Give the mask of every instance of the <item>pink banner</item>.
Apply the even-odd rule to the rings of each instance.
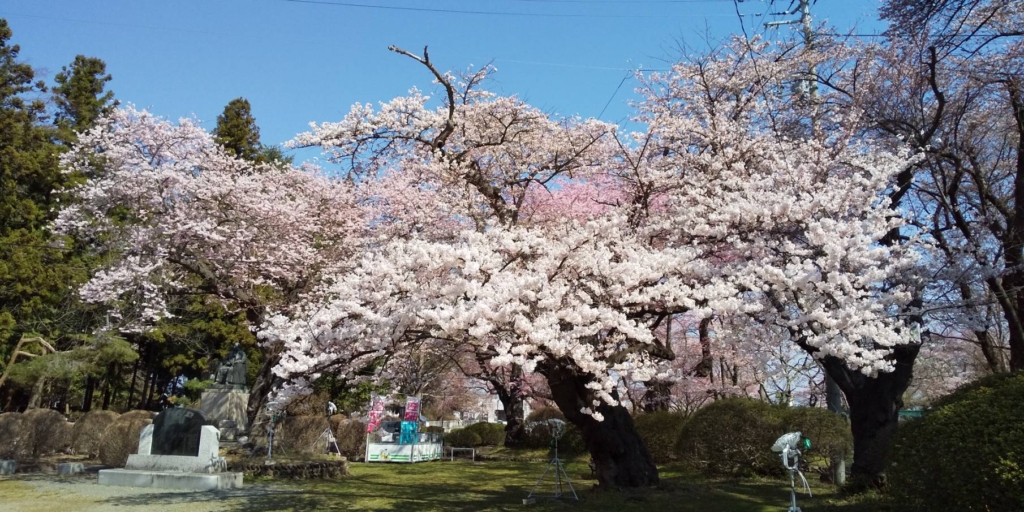
[[[408,397],[406,401],[404,419],[406,421],[418,421],[420,413],[420,397]]]
[[[379,426],[384,413],[384,402],[382,398],[374,394],[371,399],[371,407],[368,415],[367,432],[371,433],[376,430]]]

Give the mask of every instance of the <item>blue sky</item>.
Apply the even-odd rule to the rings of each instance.
[[[0,17],[8,18],[23,59],[38,69],[47,82],[78,53],[105,59],[113,79],[108,86],[122,102],[131,102],[167,118],[196,115],[210,129],[226,103],[239,95],[250,100],[265,143],[278,144],[307,129],[309,121],[338,121],[354,102],[383,102],[415,86],[431,91],[430,76],[417,63],[386,51],[393,44],[416,52],[429,44],[431,57],[439,68],[457,70],[492,62],[499,69],[488,89],[505,94],[517,94],[540,108],[566,115],[576,114],[619,122],[629,114],[628,100],[635,82],[629,79],[619,88],[629,68],[661,69],[678,54],[681,42],[697,49],[741,30],[733,0],[361,0],[4,0],[0,5]],[[839,30],[878,31],[877,0],[819,0],[811,10],[817,20],[827,20]],[[747,0],[738,4],[749,32],[761,31],[762,13],[787,8],[788,1],[773,8],[766,2]]]

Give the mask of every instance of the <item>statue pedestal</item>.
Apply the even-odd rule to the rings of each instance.
[[[202,392],[198,409],[203,412],[206,418],[217,424],[224,420],[230,420],[235,423],[238,432],[248,432],[249,428],[246,413],[249,393],[243,389],[231,388],[212,387]]]

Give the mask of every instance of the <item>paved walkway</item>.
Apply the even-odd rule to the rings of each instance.
[[[6,512],[45,512],[70,510],[87,512],[132,511],[200,512],[230,510],[264,511],[288,509],[301,506],[301,491],[271,485],[246,483],[242,489],[221,491],[189,491],[107,486],[98,486],[96,474],[89,474],[71,477],[37,474],[19,474],[14,477],[0,477],[0,509]],[[288,503],[291,493],[297,499]]]

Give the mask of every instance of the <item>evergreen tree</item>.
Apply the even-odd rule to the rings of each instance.
[[[215,140],[235,156],[246,160],[255,161],[261,150],[259,129],[251,112],[251,106],[248,100],[240,97],[230,101],[225,107],[223,113],[218,116],[216,129],[214,130]]]
[[[70,66],[66,66],[54,77],[57,85],[53,87],[54,98],[57,108],[55,123],[61,130],[65,141],[74,137],[66,132],[78,132],[89,128],[100,116],[109,112],[117,103],[113,98],[113,92],[109,91],[104,92],[105,86],[112,78],[106,71],[106,64],[99,58],[78,55]]]
[[[32,98],[47,91],[43,83],[34,81],[34,70],[28,65],[18,60],[20,47],[9,43],[13,33],[5,20],[0,19],[0,341],[3,345],[0,355],[4,355],[13,345],[12,340],[22,333],[31,330],[39,331],[42,323],[46,323],[46,312],[65,292],[69,279],[58,263],[64,256],[48,245],[49,240],[45,228],[54,216],[54,191],[63,188],[64,178],[57,168],[56,149],[52,142],[52,130],[41,124],[45,114],[45,105],[41,100]]]
[[[10,361],[11,351],[22,336],[40,336],[62,351],[61,356],[41,358],[28,374],[38,377],[32,387],[38,403],[38,393],[49,378],[60,376],[67,385],[79,368],[93,368],[95,356],[102,352],[86,333],[91,333],[99,317],[94,307],[83,305],[77,298],[76,285],[86,280],[90,266],[87,248],[57,237],[48,229],[60,208],[69,202],[68,188],[79,178],[61,172],[57,158],[63,147],[57,143],[71,142],[75,131],[87,128],[108,105],[113,95],[103,92],[103,86],[110,79],[101,60],[81,57],[59,74],[53,93],[57,104],[56,127],[47,122],[45,96],[48,91],[29,65],[19,60],[20,47],[10,43],[13,33],[5,19],[0,19],[0,369]],[[86,346],[96,349],[67,352],[73,348]],[[75,359],[77,364],[54,363]],[[11,389],[0,390],[9,395]]]
[[[222,114],[217,117],[217,125],[213,132],[216,141],[227,149],[234,156],[257,163],[269,163],[275,165],[290,165],[294,159],[290,156],[285,156],[278,146],[264,146],[260,141],[259,129],[251,112],[251,106],[248,100],[240,97],[233,100],[226,105]]]

